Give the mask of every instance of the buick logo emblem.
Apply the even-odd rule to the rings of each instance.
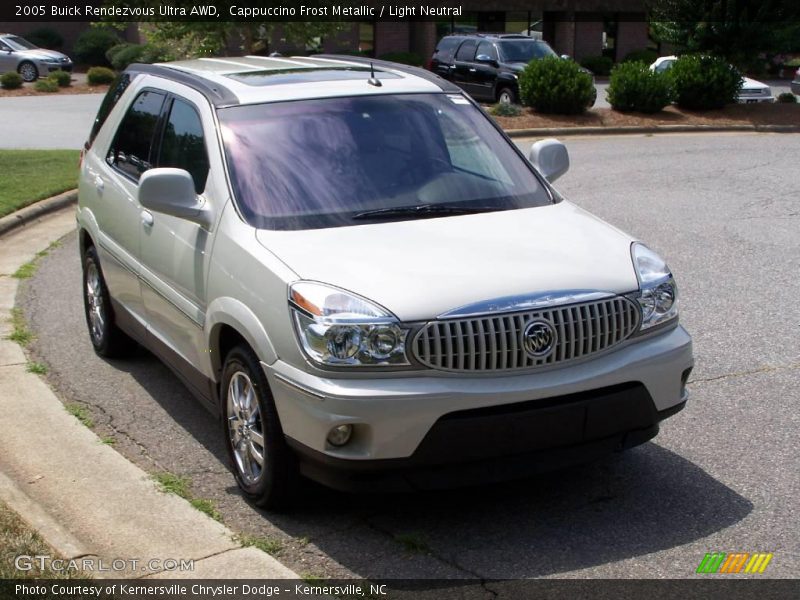
[[[545,356],[551,352],[555,346],[556,336],[555,330],[552,324],[544,320],[534,320],[529,323],[524,330],[522,338],[524,350],[530,355],[537,358]]]

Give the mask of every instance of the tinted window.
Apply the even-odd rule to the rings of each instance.
[[[502,57],[505,62],[529,62],[533,60],[557,55],[546,42],[531,40],[517,40],[513,41],[500,41],[498,44]]]
[[[455,50],[459,43],[459,38],[445,38],[440,41],[435,50],[435,54],[439,54],[443,55],[440,58],[452,56]]]
[[[18,36],[10,36],[5,39],[9,45],[13,48],[17,50],[27,50],[36,49],[37,46]]]
[[[462,61],[470,61],[474,58],[475,54],[475,50],[477,46],[477,41],[473,40],[466,40],[460,47],[456,55],[456,59]]]
[[[165,126],[157,166],[179,168],[188,171],[193,177],[198,195],[204,190],[209,168],[209,162],[206,150],[201,120],[195,108],[183,101],[175,99],[172,104],[167,122]]]
[[[122,95],[129,85],[135,75],[128,73],[123,73],[112,83],[100,106],[87,142],[85,146],[88,150],[108,116],[116,105]]]
[[[481,42],[478,47],[476,52],[476,56],[483,55],[489,56],[492,59],[497,60],[497,52],[493,44],[489,42]]]
[[[0,41],[0,50],[4,51],[8,51],[12,49],[2,41]]]
[[[451,207],[502,210],[532,207],[550,203],[550,198],[527,163],[501,135],[486,116],[461,95],[431,94],[411,94],[337,98],[232,107],[218,110],[235,197],[245,218],[255,227],[271,229],[306,229],[363,224],[370,221],[355,217],[363,211],[443,203]],[[394,220],[414,218],[402,215]]]
[[[111,164],[138,181],[141,174],[152,166],[150,162],[150,153],[154,134],[165,96],[162,94],[150,91],[144,91],[137,96],[120,125],[107,159]]]

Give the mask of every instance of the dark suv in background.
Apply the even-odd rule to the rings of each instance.
[[[518,75],[530,61],[559,55],[544,41],[518,34],[456,34],[446,36],[440,40],[429,63],[429,69],[444,78],[453,82],[472,96],[475,100],[487,102],[519,103]]]

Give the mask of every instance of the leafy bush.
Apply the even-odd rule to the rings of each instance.
[[[52,93],[60,91],[59,85],[56,80],[50,79],[39,79],[34,85],[35,90],[41,92]]]
[[[133,63],[141,62],[141,58],[144,53],[145,49],[144,45],[140,44],[133,44],[125,43],[113,47],[107,51],[106,56],[108,60],[114,69],[119,71],[123,70]]]
[[[581,114],[593,101],[595,94],[591,75],[584,72],[576,62],[556,57],[550,57],[531,61],[519,76],[520,95],[523,103],[542,113],[569,114]]]
[[[642,62],[648,65],[652,64],[660,56],[656,50],[648,49],[642,49],[638,50],[634,50],[628,53],[621,62]]]
[[[508,103],[504,103],[500,102],[492,106],[489,111],[493,116],[508,117],[516,117],[522,115],[522,109],[519,105]]]
[[[109,84],[116,78],[115,72],[110,69],[105,67],[91,67],[87,73],[87,82],[89,86]]]
[[[106,57],[107,50],[120,43],[120,39],[116,33],[105,29],[91,28],[81,34],[77,39],[74,46],[74,51],[77,62],[89,65],[101,65],[105,66],[109,64]]]
[[[660,111],[672,102],[673,92],[668,74],[650,71],[647,64],[643,62],[625,62],[617,65],[612,69],[607,95],[608,100],[614,110],[623,111],[636,111],[646,113],[654,113]]]
[[[64,43],[64,39],[60,33],[53,29],[48,27],[40,27],[29,32],[23,37],[32,43],[42,48],[51,49],[55,50],[63,47]]]
[[[675,98],[678,106],[689,109],[698,110],[721,108],[727,104],[735,102],[742,84],[741,75],[726,60],[717,57],[697,55],[686,55],[680,57],[668,71],[675,93]]]
[[[20,88],[23,84],[23,79],[18,73],[14,72],[8,72],[0,76],[0,87],[7,90],[11,90]]]
[[[605,76],[609,75],[614,63],[611,58],[604,56],[594,56],[585,58],[579,63],[585,68],[589,70],[596,75]]]
[[[62,70],[57,70],[49,74],[48,79],[55,81],[59,87],[69,87],[71,84],[71,74]]]
[[[380,60],[384,60],[412,66],[422,66],[424,61],[422,57],[418,54],[413,52],[392,52],[384,54],[379,57]]]
[[[787,92],[783,92],[777,98],[778,103],[789,103],[793,104],[798,102],[797,98],[794,94]]]

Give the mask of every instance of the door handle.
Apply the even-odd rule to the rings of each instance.
[[[104,180],[98,175],[97,175],[94,180],[94,184],[97,192],[101,195],[104,189]]]
[[[150,212],[146,210],[142,210],[140,214],[141,220],[144,226],[151,227],[154,223],[154,217]]]
[[[475,68],[471,68],[470,67],[469,72],[474,72],[472,73],[476,72],[476,69]]]

